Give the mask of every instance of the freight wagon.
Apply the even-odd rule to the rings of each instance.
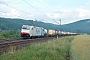
[[[58,31],[50,29],[48,29],[48,36],[56,36],[58,33]]]

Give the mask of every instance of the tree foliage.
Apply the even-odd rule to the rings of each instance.
[[[3,30],[11,30],[17,33],[21,33],[20,32],[22,25],[30,25],[44,27],[42,28],[49,29],[60,30],[60,25],[50,24],[52,23],[46,23],[39,21],[27,20],[21,19],[17,19],[5,18],[1,18],[0,16],[0,31]],[[90,33],[90,19],[83,19],[85,20],[81,20],[73,23],[62,25],[61,28],[62,31],[77,32],[86,33]]]

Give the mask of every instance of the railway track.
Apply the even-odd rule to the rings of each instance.
[[[49,41],[47,40],[52,40],[54,38],[58,38],[56,36],[54,37],[47,37],[41,38],[27,39],[21,39],[23,38],[18,39],[4,40],[0,40],[0,55],[1,55],[7,52],[12,52],[23,49],[33,43],[44,42]],[[59,36],[59,38],[62,37],[66,37],[64,36]],[[72,36],[74,35],[69,35]]]
[[[49,40],[53,40],[52,39],[57,37],[44,37],[46,38],[42,38],[28,39],[21,39],[23,38],[18,39],[6,40],[0,40],[0,55],[1,55],[7,52],[12,52],[23,49],[31,44],[35,42],[37,43],[38,42],[45,42]]]

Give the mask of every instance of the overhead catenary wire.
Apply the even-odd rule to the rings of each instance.
[[[45,15],[44,14],[46,13],[40,13],[42,12],[41,9],[38,9],[37,5],[32,6],[39,11],[39,13],[43,15],[44,17]],[[40,1],[42,3],[50,8],[52,8],[50,6],[45,3]],[[34,4],[33,0],[30,0],[31,3]],[[41,19],[40,21],[46,21],[42,19]],[[49,18],[46,19],[51,20]],[[31,5],[30,2],[29,4]],[[35,6],[36,6],[36,7],[35,8]]]
[[[33,8],[43,16],[45,15],[41,13],[41,11],[36,8],[29,3],[25,0],[23,0],[24,2]],[[37,23],[36,17],[35,20]],[[35,24],[35,25],[39,25],[37,24],[39,23]],[[33,3],[32,0],[31,2]],[[40,21],[42,21],[41,19]],[[34,23],[33,22],[33,24],[34,24]]]
[[[43,12],[42,14],[41,11],[36,8],[29,3],[25,0],[23,0],[24,2],[33,8],[43,16],[44,16]]]
[[[43,15],[40,11],[29,3],[25,0],[23,0],[23,1],[33,8],[41,14]]]
[[[33,8],[38,12],[41,14],[42,14],[43,17],[45,15],[41,13],[41,11],[36,8],[29,3],[25,0],[23,0],[23,1]],[[41,22],[43,20],[42,18]],[[49,20],[48,17],[47,19]],[[31,2],[32,2],[32,1],[31,0]]]
[[[30,15],[31,14],[27,12],[17,8],[10,5],[5,2],[0,2],[0,3],[5,5],[9,7],[19,11]],[[41,14],[42,14],[43,17],[45,15],[39,11],[41,10],[39,10],[33,6],[25,0],[23,0],[23,1],[36,10]],[[42,21],[42,20],[41,19],[41,21]]]
[[[23,0],[23,1],[33,8],[37,11],[44,16],[40,11],[29,3],[25,0]],[[42,18],[41,22],[43,20]],[[53,21],[54,21],[54,20],[53,19]],[[55,20],[55,22],[56,22],[56,21]],[[58,24],[59,24],[59,23],[58,22]]]
[[[31,14],[29,13],[17,8],[10,5],[5,2],[0,2],[0,3],[5,5],[16,10],[20,11],[21,12]],[[25,0],[23,0],[23,1],[36,10],[41,14],[44,16],[43,12],[42,14],[41,11],[36,8],[29,3]],[[42,21],[42,20],[41,19],[41,21]]]
[[[9,12],[1,11],[0,12],[3,13],[7,13]],[[31,24],[29,25],[33,24],[31,25],[34,25],[33,22],[32,22],[29,20]],[[18,15],[13,15],[16,16]],[[22,16],[17,16],[20,17]]]
[[[5,5],[9,7],[19,11],[30,15],[31,14],[27,12],[17,8],[10,5],[4,2],[0,2],[0,3]],[[4,13],[8,13],[9,12],[1,11],[0,12]],[[31,21],[30,23],[33,25],[33,23]],[[16,16],[18,15],[13,15]],[[17,16],[20,17],[22,16]]]
[[[9,7],[19,11],[25,13],[30,14],[30,13],[17,8],[10,5],[5,2],[0,2],[0,3],[5,5]]]
[[[59,23],[53,19],[52,20],[58,24],[61,24]]]
[[[31,0],[28,0],[33,4],[35,3]],[[38,11],[38,7],[34,7],[37,9]],[[34,6],[36,6],[35,4]]]
[[[16,10],[20,11],[21,12],[31,14],[29,13],[17,8],[10,5],[5,2],[0,2],[0,3],[5,5]],[[34,7],[30,4],[24,0],[24,1],[36,10],[41,14],[44,16],[38,9]],[[2,11],[1,12],[5,13],[7,12]]]

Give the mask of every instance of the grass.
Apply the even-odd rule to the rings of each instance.
[[[1,41],[3,38],[4,40],[11,39],[20,38],[20,35],[18,34],[13,34],[15,33],[11,34],[3,33],[1,35],[0,33],[0,37]]]
[[[71,41],[75,38],[72,36],[70,37],[66,37],[57,39],[53,39],[51,42],[51,40],[47,42],[40,43],[36,44],[33,44],[22,50],[16,51],[17,52],[13,52],[9,53],[11,52],[1,55],[0,58],[2,60],[66,60],[67,55],[68,57],[68,52],[70,49],[70,45]]]
[[[13,31],[9,30],[3,30],[1,31],[0,32],[0,40],[5,39],[3,40],[11,39],[20,38],[20,33],[18,32]]]
[[[76,36],[72,42],[71,45],[71,52],[72,60],[90,60],[90,35],[78,35],[80,36]]]

